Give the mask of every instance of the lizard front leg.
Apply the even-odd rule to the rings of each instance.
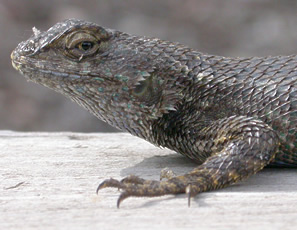
[[[171,194],[187,193],[190,201],[190,198],[202,192],[222,188],[246,178],[256,173],[273,160],[279,146],[279,139],[276,133],[266,124],[262,121],[247,117],[242,116],[238,117],[235,116],[213,122],[210,126],[199,131],[197,139],[197,143],[203,143],[203,140],[208,142],[208,146],[212,146],[209,150],[209,157],[200,165],[190,172],[184,175],[171,178],[166,181],[146,180],[133,175],[127,177],[120,181],[113,179],[109,179],[102,182],[98,187],[97,192],[102,188],[111,187],[120,188],[122,192],[118,200],[117,207],[126,198],[132,196],[145,196],[150,197]]]

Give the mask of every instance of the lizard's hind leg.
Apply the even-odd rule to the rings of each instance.
[[[244,117],[236,117],[232,117],[215,122],[209,127],[203,130],[199,135],[203,138],[208,137],[212,147],[212,151],[210,155],[203,164],[200,165],[190,172],[184,175],[173,177],[165,181],[146,180],[133,175],[125,178],[121,181],[110,179],[106,180],[99,185],[97,191],[106,187],[116,187],[123,190],[118,200],[118,207],[125,198],[132,196],[145,196],[149,197],[156,196],[160,196],[169,194],[188,193],[190,198],[201,192],[208,191],[224,187],[239,181],[256,173],[273,160],[275,154],[279,146],[279,139],[276,133],[267,125],[261,121],[252,118]],[[215,149],[220,149],[217,151],[213,151]]]

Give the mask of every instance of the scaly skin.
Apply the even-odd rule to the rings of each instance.
[[[118,204],[124,199],[131,196],[157,196],[169,194],[187,193],[190,198],[201,192],[221,188],[249,177],[269,164],[288,165],[297,165],[297,142],[296,137],[297,115],[297,55],[272,57],[230,58],[202,54],[183,45],[153,38],[135,36],[101,27],[96,24],[74,19],[70,19],[57,24],[44,33],[34,29],[34,35],[28,40],[19,44],[11,55],[13,66],[29,80],[50,88],[68,97],[82,106],[99,118],[120,129],[142,138],[158,146],[166,147],[180,153],[196,162],[199,166],[185,175],[169,177],[167,181],[149,181],[132,175],[120,181],[113,179],[106,180],[99,185],[98,190],[107,187],[114,187],[122,189]]]

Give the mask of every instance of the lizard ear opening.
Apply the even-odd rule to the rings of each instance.
[[[150,106],[158,103],[160,100],[162,93],[160,82],[157,77],[156,75],[152,74],[151,75],[147,77],[143,80],[138,81],[135,85],[132,94],[133,92],[134,97],[147,106]]]

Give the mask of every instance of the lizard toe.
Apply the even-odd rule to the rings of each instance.
[[[128,176],[124,178],[120,181],[123,184],[143,184],[146,180],[134,175],[129,175],[131,176]]]
[[[101,184],[100,183],[96,190],[97,195],[99,191],[104,188],[112,187],[120,189],[125,189],[125,185],[119,181],[115,179],[112,178],[104,180]]]

